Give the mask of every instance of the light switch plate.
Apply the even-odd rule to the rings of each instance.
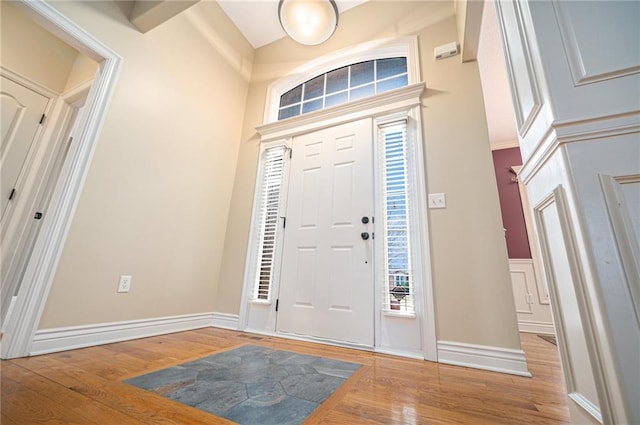
[[[445,208],[446,208],[446,201],[445,194],[443,193],[430,193],[428,196],[428,206],[430,209]]]

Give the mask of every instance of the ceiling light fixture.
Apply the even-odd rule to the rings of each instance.
[[[279,19],[282,27],[289,37],[301,44],[308,45],[317,45],[322,43],[331,37],[337,26],[339,17],[337,6],[334,0],[280,0],[278,8]]]

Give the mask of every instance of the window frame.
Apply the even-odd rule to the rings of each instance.
[[[383,242],[380,247],[382,260],[376,263],[380,279],[381,303],[380,308],[384,315],[394,315],[406,317],[415,317],[420,310],[415,288],[420,287],[421,282],[416,280],[415,266],[419,260],[414,254],[416,246],[419,242],[414,240],[417,234],[414,217],[416,213],[413,208],[418,202],[415,196],[414,186],[418,184],[413,173],[410,157],[412,141],[409,136],[409,129],[411,125],[407,117],[395,115],[376,122],[377,130],[377,157],[376,171],[378,176],[377,183],[377,190],[379,194],[376,200],[376,208],[378,208],[379,223],[383,237]],[[387,190],[387,179],[386,136],[390,129],[402,127],[403,137],[403,178],[405,186],[403,197],[406,204],[406,217],[405,222],[407,237],[407,278],[410,291],[407,296],[410,300],[411,307],[406,310],[391,308],[391,294],[389,288],[389,279],[391,272],[389,268],[388,217],[386,208]]]
[[[323,57],[309,62],[293,70],[286,76],[269,85],[266,97],[267,101],[263,119],[264,124],[278,121],[278,116],[281,96],[301,84],[315,77],[342,67],[365,61],[398,57],[407,57],[407,72],[408,86],[420,82],[420,69],[418,49],[418,36],[404,36],[406,37],[390,38],[368,42],[333,53],[330,57]]]
[[[290,163],[287,153],[291,151],[291,138],[287,138],[261,143],[257,173],[255,183],[250,236],[248,243],[248,254],[245,269],[245,279],[248,279],[249,287],[245,284],[245,288],[248,289],[248,302],[254,304],[272,305],[273,301],[272,294],[278,294],[279,288],[280,270],[284,232],[280,231],[276,233],[275,248],[269,294],[268,299],[261,299],[256,296],[257,285],[256,280],[259,269],[258,261],[260,252],[262,248],[260,244],[262,232],[260,228],[261,224],[260,215],[265,170],[267,165],[265,160],[268,150],[282,146],[285,150],[279,201],[281,211],[285,208],[288,194],[289,167]]]
[[[346,65],[317,75],[290,89],[280,96],[278,115],[278,120],[282,120],[328,108],[386,92],[391,90],[409,85],[407,56],[403,55],[390,58],[378,58]],[[380,77],[380,61],[400,59],[404,61],[404,71]],[[328,92],[328,75],[339,70],[346,70],[346,83],[344,87]],[[353,82],[353,68],[365,64],[371,64],[371,79],[364,82]],[[307,91],[308,85],[321,78],[322,83],[321,92],[307,97]],[[406,80],[402,85],[388,89],[379,89],[386,83],[400,78]],[[293,91],[300,94],[298,100],[289,102],[283,105],[283,98]],[[370,87],[372,94],[357,95],[354,93]],[[343,96],[344,100],[328,105],[329,101],[337,96]],[[319,107],[305,112],[305,108],[314,103],[319,103]],[[282,112],[294,109],[298,110],[290,115],[282,117]]]
[[[256,187],[255,231],[256,239],[254,257],[253,287],[251,297],[251,302],[266,303],[271,302],[275,284],[279,281],[279,270],[281,249],[283,234],[280,220],[285,206],[286,198],[283,194],[287,188],[288,164],[287,158],[290,150],[286,143],[274,143],[261,149],[259,181],[260,185]],[[264,267],[263,261],[265,257],[264,252],[265,245],[264,236],[267,226],[263,219],[263,212],[266,201],[265,192],[267,179],[265,174],[270,166],[268,159],[270,150],[283,148],[278,197],[277,215],[274,230],[274,239],[271,243],[272,254],[270,259],[271,263],[266,298],[260,298],[261,287],[260,276]]]

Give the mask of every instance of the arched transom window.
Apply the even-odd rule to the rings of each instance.
[[[280,97],[278,120],[292,117],[377,94],[408,85],[407,57],[393,57],[364,61],[341,67],[317,76],[299,85],[285,93]]]

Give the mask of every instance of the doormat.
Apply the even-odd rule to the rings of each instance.
[[[555,336],[551,335],[538,335],[540,338],[557,346],[557,341]]]
[[[250,345],[246,345],[238,348],[123,381],[129,384],[161,395],[168,398],[244,425],[292,425],[301,423],[362,365]]]

